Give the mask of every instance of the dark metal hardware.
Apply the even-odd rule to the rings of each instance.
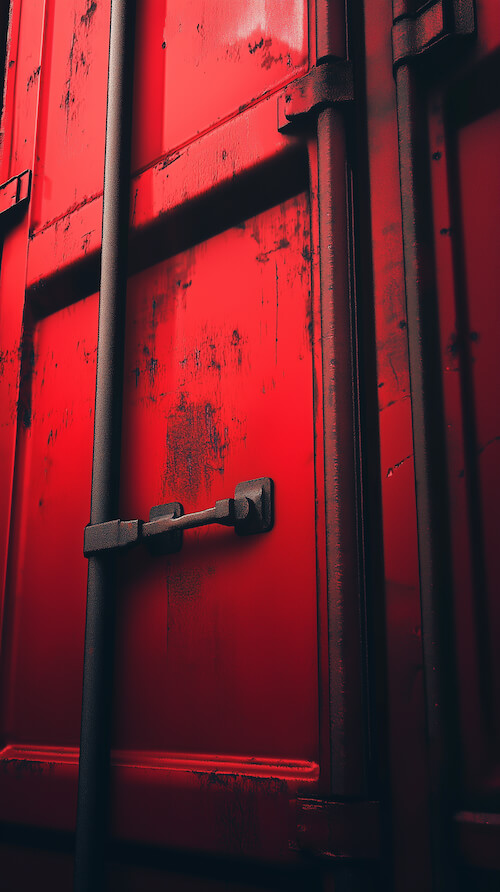
[[[0,215],[6,215],[15,208],[19,208],[20,205],[29,203],[31,189],[31,185],[32,173],[29,169],[24,171],[20,174],[11,178],[4,183],[0,185]]]
[[[128,548],[142,541],[156,554],[167,554],[179,551],[182,546],[182,534],[184,530],[214,524],[233,526],[238,535],[248,535],[270,531],[273,524],[273,481],[269,478],[259,478],[236,485],[234,498],[218,500],[214,507],[199,512],[184,514],[183,506],[178,502],[152,507],[148,523],[138,520],[124,521],[118,520],[86,526],[84,537],[84,554],[88,557],[99,553]]]
[[[353,73],[351,61],[343,59],[331,59],[314,67],[303,77],[290,84],[278,97],[278,130],[283,133],[293,132],[307,125],[311,117],[317,116],[323,109],[352,101],[354,93],[353,86]]]
[[[91,525],[105,524],[117,515],[119,493],[125,308],[126,304],[130,186],[130,167],[135,19],[136,0],[111,0],[103,204],[101,264],[91,507]],[[88,562],[88,573],[77,813],[76,822],[74,892],[102,892],[106,887],[106,842],[108,834],[111,727],[113,683],[116,576],[113,553],[93,553]],[[119,525],[114,534],[120,542],[127,527]]]
[[[89,525],[85,528],[84,543],[84,553],[87,557],[102,552],[122,549],[126,549],[137,543],[140,537],[141,526],[142,522],[138,520],[123,521],[119,520],[111,521],[98,524]]]
[[[423,6],[414,14],[407,14],[399,18],[394,22],[392,32],[393,54],[393,65],[397,66],[410,59],[414,59],[425,55],[437,45],[454,38],[469,36],[475,34],[475,17],[473,0],[436,0]]]

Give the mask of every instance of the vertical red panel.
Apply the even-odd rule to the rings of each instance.
[[[398,158],[398,141],[395,85],[393,77],[391,35],[392,15],[391,4],[386,4],[383,10],[368,2],[365,6],[367,112],[374,289],[379,402],[380,470],[384,556],[387,651],[389,738],[389,766],[391,781],[393,874],[396,889],[418,891],[431,884],[431,862],[429,835],[429,795],[424,704],[423,665],[414,471],[411,390],[410,384]]]

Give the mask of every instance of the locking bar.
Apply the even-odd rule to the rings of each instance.
[[[31,170],[27,169],[18,175],[11,178],[0,185],[0,215],[2,218],[14,209],[28,203],[31,191],[31,183],[32,175]]]
[[[302,129],[325,108],[351,102],[354,96],[352,63],[345,59],[330,59],[312,68],[306,75],[289,84],[286,88],[278,97],[278,130],[283,133],[289,133]]]
[[[99,524],[88,525],[84,532],[84,554],[88,557],[106,551],[127,549],[139,542],[141,531],[142,521],[138,520],[123,521],[119,519]]]
[[[410,59],[415,59],[427,54],[439,44],[452,38],[468,36],[475,34],[475,17],[473,0],[435,0],[422,6],[413,14],[405,14],[394,21],[392,32],[393,54],[393,62],[394,68]]]
[[[215,524],[234,527],[237,534],[245,536],[256,533],[267,532],[272,528],[274,518],[273,503],[273,482],[269,477],[242,482],[236,486],[234,498],[218,500],[214,507],[185,515],[183,507],[178,501],[151,508],[149,521],[133,520],[126,521],[116,520],[86,526],[84,534],[84,556],[89,557],[101,553],[127,549],[143,541],[155,554],[167,554],[179,551],[182,546],[182,534],[184,530]]]

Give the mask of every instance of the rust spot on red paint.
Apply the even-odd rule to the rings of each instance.
[[[200,593],[205,573],[202,569],[194,567],[190,568],[185,568],[180,572],[173,572],[170,567],[166,577],[168,596],[169,600],[188,601],[192,600],[198,597]]]
[[[282,52],[278,55],[273,56],[270,51],[270,48],[272,44],[272,39],[270,38],[265,41],[264,46],[264,50],[265,50],[261,64],[261,67],[268,70],[272,67],[273,64],[279,63],[283,61],[283,57]],[[288,59],[290,59],[289,54],[288,55]]]
[[[179,481],[183,481],[183,490],[194,496],[203,487],[208,488],[215,473],[224,473],[224,458],[228,447],[227,432],[220,433],[219,424],[220,410],[209,402],[199,404],[187,401],[183,393],[178,404],[169,414],[167,422],[166,447],[166,460],[163,489],[164,493],[178,491]]]
[[[3,773],[8,774],[14,774],[17,778],[27,774],[37,775],[46,773],[51,774],[55,771],[55,763],[51,761],[41,761],[19,758],[1,759]]]

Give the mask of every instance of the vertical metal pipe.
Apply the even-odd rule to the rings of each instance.
[[[130,177],[130,151],[135,0],[111,0],[111,15],[106,128],[101,266],[94,438],[91,507],[91,523],[96,524],[118,517],[124,329],[126,291]],[[115,569],[113,556],[89,558],[83,685],[82,712],[75,856],[75,892],[98,892],[104,888],[105,858],[108,812],[115,582]]]
[[[331,794],[339,797],[362,795],[365,780],[364,754],[362,671],[358,562],[356,461],[355,446],[355,406],[356,392],[353,362],[352,321],[349,269],[346,121],[342,113],[331,108],[320,112],[317,123],[321,310],[325,444],[325,486],[327,533],[329,677],[331,780]],[[346,9],[344,0],[316,0],[316,45],[318,58],[333,57],[342,58],[347,55]]]
[[[345,126],[342,114],[330,108],[320,112],[317,128],[318,151],[320,269],[325,445],[325,481],[327,536],[330,720],[331,779],[332,794],[339,797],[362,795],[365,782],[362,686],[362,668],[357,539],[357,512],[355,434],[355,383],[354,379],[348,253],[348,217]]]

